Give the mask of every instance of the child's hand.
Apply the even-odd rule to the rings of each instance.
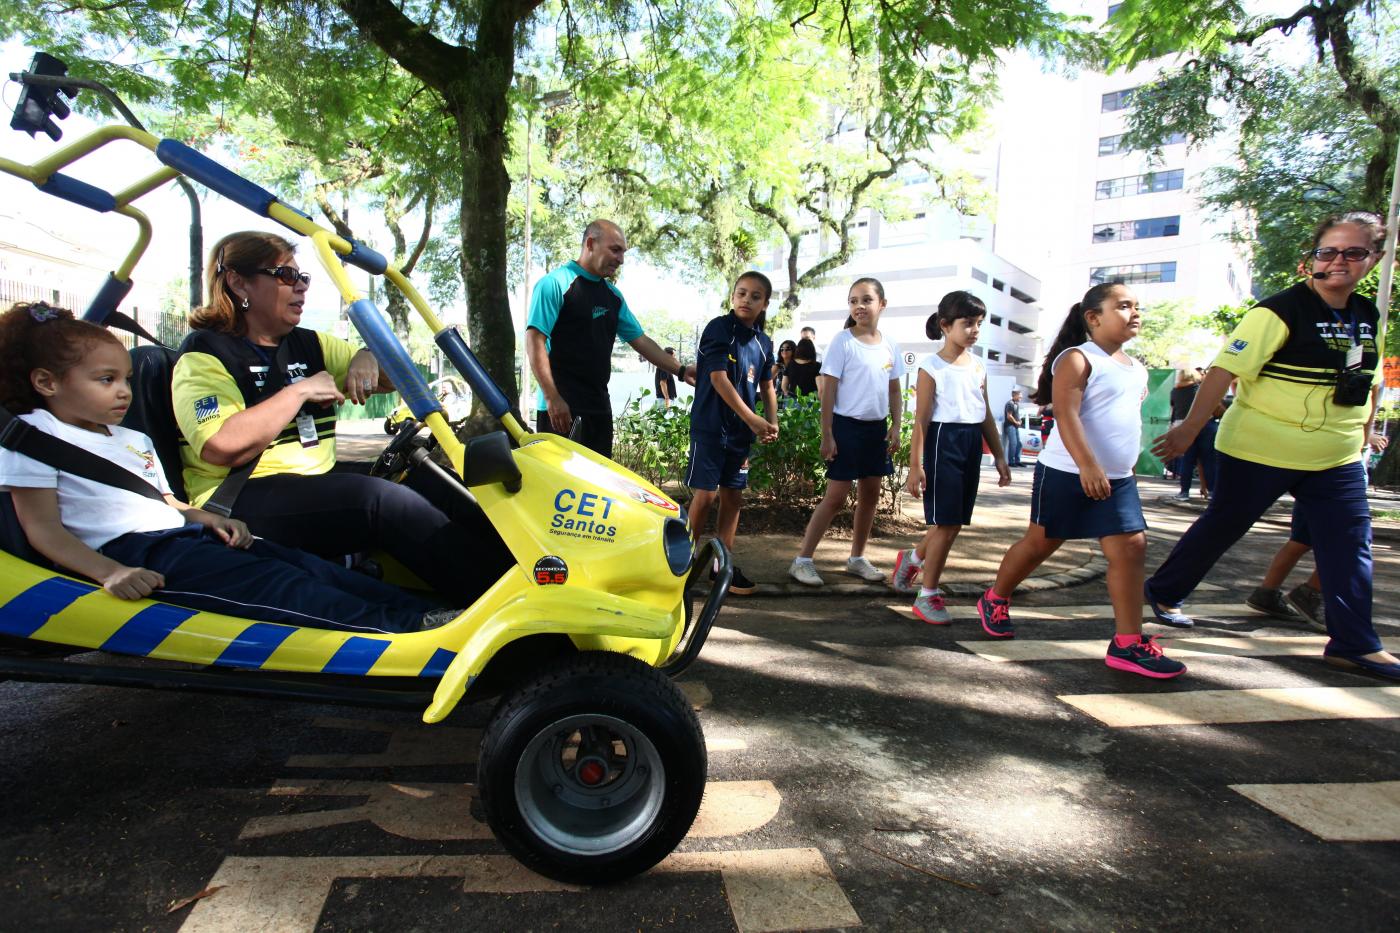
[[[821,443],[820,452],[821,459],[828,462],[834,460],[837,455],[837,446],[833,437],[824,436]]]
[[[162,575],[144,568],[121,566],[101,581],[104,589],[112,595],[120,599],[131,600],[143,598],[149,595],[155,590],[164,586],[164,579]]]
[[[751,411],[746,411],[743,416],[745,424],[754,434],[757,439],[762,440],[765,438],[769,430],[769,422],[765,419]]]
[[[897,424],[892,423],[887,432],[887,447],[890,454],[892,455],[897,453],[900,445],[900,430]]]
[[[1102,468],[1096,464],[1086,470],[1081,470],[1080,476],[1082,488],[1088,497],[1095,500],[1107,500],[1111,494],[1111,485]]]
[[[253,537],[246,524],[240,521],[215,514],[214,520],[205,524],[227,545],[234,548],[245,549],[252,543]]]
[[[763,432],[757,436],[760,443],[766,444],[771,443],[777,439],[779,434],[779,425],[765,421],[765,428]]]
[[[906,490],[910,496],[921,497],[926,487],[926,477],[922,468],[917,466],[909,468],[906,484]]]
[[[1004,458],[995,461],[995,465],[999,475],[998,487],[1005,487],[1010,485],[1012,481],[1012,476],[1008,464]]]

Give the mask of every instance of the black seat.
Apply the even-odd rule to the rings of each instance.
[[[174,365],[179,353],[160,346],[142,345],[131,350],[133,369],[131,405],[121,423],[125,427],[142,432],[151,438],[174,497],[188,502],[183,484],[180,451],[180,432],[173,413],[171,387]]]
[[[0,493],[0,549],[22,559],[46,568],[54,568],[53,564],[31,547],[15,513],[10,493],[5,491]]]

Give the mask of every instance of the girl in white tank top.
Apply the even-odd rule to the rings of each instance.
[[[1114,610],[1116,631],[1104,657],[1108,667],[1156,679],[1176,678],[1186,666],[1165,656],[1152,639],[1141,637],[1146,527],[1132,474],[1140,443],[1140,407],[1146,391],[1147,375],[1142,365],[1123,352],[1122,346],[1138,334],[1140,321],[1137,299],[1125,285],[1112,283],[1094,286],[1069,312],[1042,371],[1035,399],[1040,405],[1053,400],[1056,428],[1037,463],[1030,524],[1023,538],[1011,547],[1002,560],[995,583],[979,598],[978,609],[985,631],[1011,638],[1010,594],[1068,538],[1097,537],[1108,562],[1107,583]]]
[[[950,550],[963,525],[970,521],[978,485],[984,439],[993,453],[1001,486],[1009,485],[1011,478],[987,397],[985,366],[970,350],[977,340],[986,311],[984,303],[970,292],[956,291],[945,295],[926,323],[926,335],[931,339],[942,338],[944,346],[921,362],[917,378],[915,415],[906,488],[910,495],[924,498],[927,531],[917,548],[901,551],[897,558],[894,579],[895,589],[908,592],[918,576],[922,584],[913,607],[914,615],[927,623],[941,625],[952,622],[938,584]]]

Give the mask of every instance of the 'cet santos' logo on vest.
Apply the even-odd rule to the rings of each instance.
[[[596,320],[607,315],[609,311],[606,307],[600,306],[595,306],[592,310],[592,319]]]
[[[218,416],[219,412],[219,404],[216,396],[212,395],[194,401],[194,412],[197,424],[202,424]]]

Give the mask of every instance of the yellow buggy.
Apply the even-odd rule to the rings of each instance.
[[[125,125],[110,125],[67,144],[30,165],[0,157],[0,169],[74,205],[131,219],[137,240],[83,316],[113,327],[130,320],[116,310],[150,238],[151,224],[136,202],[182,175],[308,239],[322,267],[340,289],[352,322],[412,411],[380,457],[380,472],[401,476],[406,469],[438,470],[490,520],[511,565],[477,601],[444,627],[404,634],[373,634],[280,625],[176,607],[153,599],[123,601],[30,553],[10,510],[0,550],[0,678],[186,690],[418,710],[426,723],[440,722],[462,701],[496,700],[480,749],[476,782],[487,820],[500,842],[527,866],[552,878],[575,883],[613,882],[646,870],[670,853],[686,834],[698,809],[706,781],[706,750],[698,719],[672,680],[697,657],[724,599],[732,571],[726,551],[713,539],[695,552],[684,509],[649,482],[564,437],[529,433],[455,327],[445,327],[408,279],[381,254],[320,226],[272,194],[186,145]],[[435,335],[436,344],[502,428],[462,443],[379,309],[356,290],[342,262],[383,277],[402,292]],[[161,167],[113,193],[60,170],[112,144],[134,144],[152,152]],[[169,397],[162,347],[136,350],[136,380],[133,396]],[[174,425],[148,411],[134,427],[158,439]],[[690,594],[713,565],[718,569],[704,604]],[[0,442],[11,447],[25,425],[7,417]],[[149,659],[137,665],[103,660],[111,653]]]

